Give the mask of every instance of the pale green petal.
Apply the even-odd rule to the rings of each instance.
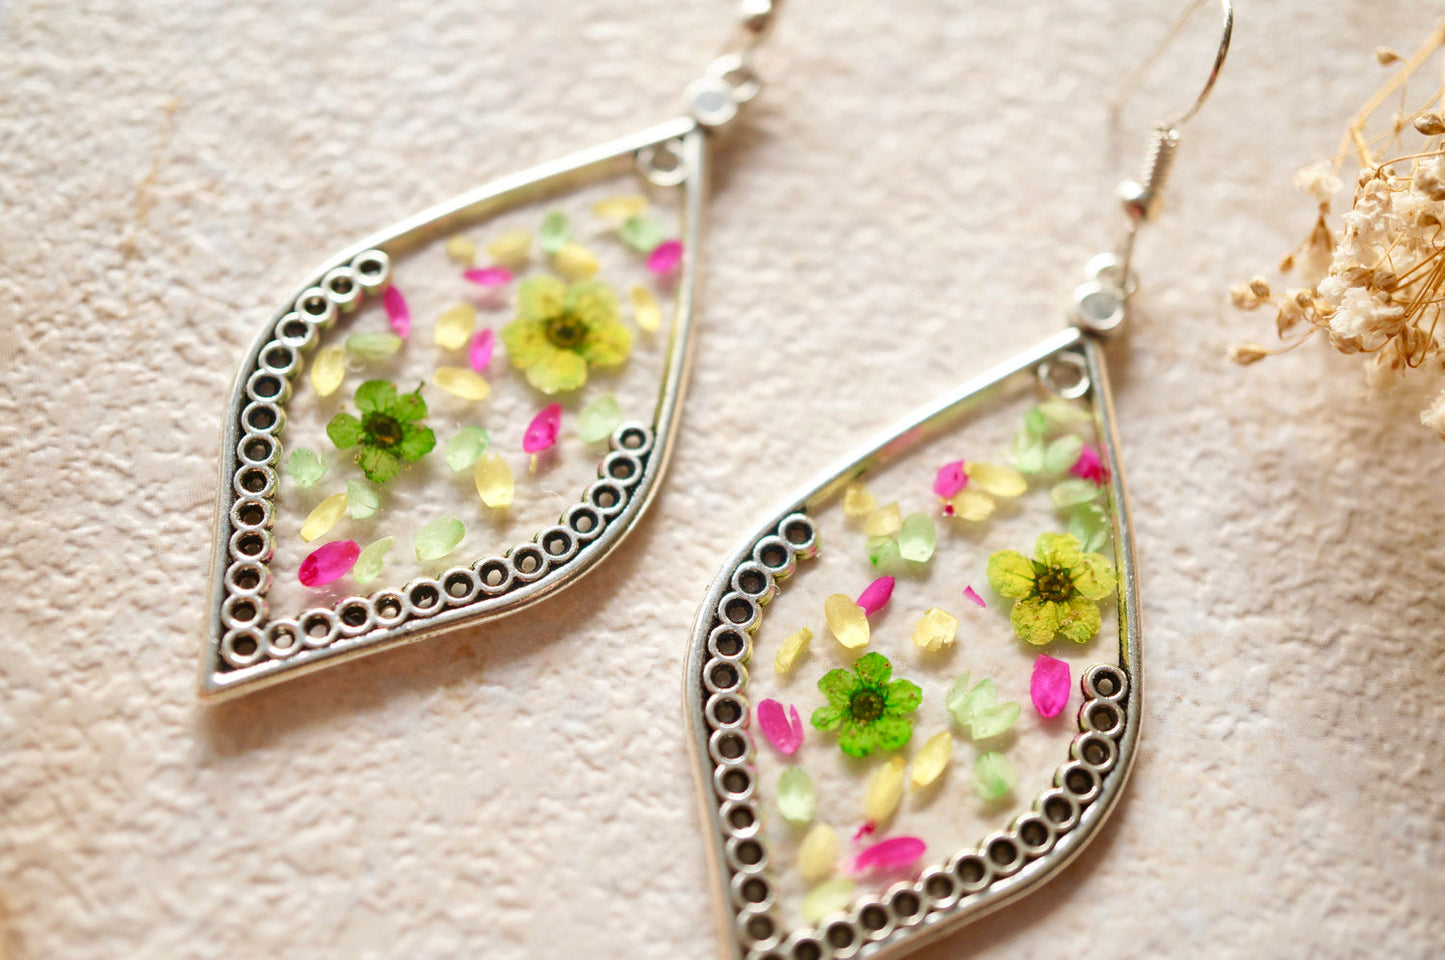
[[[1058,508],[1064,509],[1092,502],[1100,496],[1103,488],[1090,480],[1072,477],[1061,481],[1053,486],[1050,493],[1052,500]]]
[[[953,681],[945,697],[945,707],[957,717],[957,711],[963,708],[971,689],[971,681],[970,674],[966,672]],[[964,723],[964,719],[959,719],[960,724]]]
[[[896,540],[888,536],[869,536],[866,541],[867,556],[871,564],[882,572],[895,568],[901,560],[900,548]]]
[[[1061,400],[1052,400],[1044,403],[1038,409],[1048,423],[1057,428],[1065,428],[1093,422],[1093,415],[1087,408],[1072,402]]]
[[[1086,505],[1070,511],[1066,531],[1080,540],[1082,549],[1086,551],[1095,551],[1107,543],[1110,535],[1110,525],[1107,514],[1099,507],[1094,505]]]
[[[1096,602],[1081,596],[1076,596],[1062,606],[1063,610],[1059,631],[1067,638],[1077,643],[1085,643],[1097,634],[1101,625],[1101,612]]]
[[[903,559],[915,562],[928,562],[936,550],[937,532],[933,519],[926,514],[919,512],[911,514],[902,521],[897,537],[900,555]]]
[[[639,253],[647,254],[668,238],[665,230],[659,222],[653,218],[642,214],[636,214],[627,218],[618,229],[618,237],[623,243]]]
[[[460,472],[472,468],[488,448],[490,441],[488,431],[478,426],[470,425],[463,428],[449,440],[445,453],[445,460],[453,472]]]
[[[402,345],[402,338],[394,334],[384,333],[360,333],[348,337],[343,346],[347,354],[363,361],[372,362],[385,359],[397,353]]]
[[[586,443],[596,443],[607,439],[620,424],[623,418],[623,411],[615,395],[609,393],[598,397],[586,405],[579,411],[577,419],[577,429],[579,437]]]
[[[569,242],[572,236],[572,228],[569,220],[565,214],[560,211],[552,211],[545,216],[538,231],[538,243],[543,251],[550,254],[554,254]]]
[[[975,761],[974,770],[977,792],[984,800],[995,800],[1001,798],[1013,790],[1018,780],[1018,775],[1012,763],[1003,754],[996,752],[989,752],[982,755]]]
[[[974,715],[970,728],[970,737],[975,740],[984,740],[1002,735],[1013,727],[1021,714],[1020,704],[1013,702],[1006,702]]]
[[[296,448],[286,461],[286,472],[299,487],[308,488],[319,482],[328,471],[328,467],[317,452],[308,448]]]
[[[519,319],[526,319],[544,321],[561,314],[567,295],[567,285],[559,278],[545,274],[528,277],[520,283],[518,294]]]
[[[990,556],[987,567],[987,575],[990,586],[1001,597],[1019,599],[1031,596],[1035,588],[1035,574],[1033,566],[1029,559],[1016,550],[997,551]]]
[[[376,487],[362,480],[356,479],[350,479],[347,484],[348,509],[352,518],[358,520],[366,519],[374,515],[380,508],[380,494]]]
[[[1043,469],[1045,446],[1044,440],[1040,436],[1024,431],[1015,436],[1010,449],[1010,455],[1016,468],[1024,474],[1037,474]]]
[[[446,556],[455,550],[465,536],[465,526],[459,519],[447,517],[442,517],[429,522],[418,529],[414,537],[414,547],[416,558],[420,561],[432,561]]]
[[[851,907],[856,883],[851,878],[841,876],[828,879],[812,889],[804,898],[801,909],[805,923],[816,924],[832,914],[845,912]]]
[[[1016,601],[1010,616],[1011,624],[1017,636],[1033,645],[1045,645],[1052,640],[1058,629],[1062,613],[1060,605],[1034,597]]]
[[[352,571],[352,578],[358,584],[365,584],[375,580],[382,572],[385,556],[394,543],[394,538],[388,536],[375,541],[361,551]]]
[[[1048,422],[1042,410],[1037,407],[1031,407],[1024,415],[1024,429],[1028,435],[1043,436],[1048,431]]]
[[[580,355],[569,350],[553,349],[550,356],[528,367],[526,373],[529,383],[538,390],[549,395],[578,389],[587,382],[587,364]]]
[[[798,766],[790,766],[783,771],[778,780],[776,796],[779,809],[784,819],[795,824],[805,824],[812,820],[816,809],[817,799],[816,789],[812,779],[805,770]]]
[[[1083,439],[1077,435],[1069,434],[1052,441],[1047,447],[1044,458],[1044,470],[1049,473],[1063,473],[1069,470],[1077,461],[1083,449]]]

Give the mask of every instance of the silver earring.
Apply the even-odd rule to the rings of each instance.
[[[685,690],[706,838],[727,956],[740,959],[899,957],[1029,893],[1058,873],[1095,836],[1122,791],[1138,745],[1143,637],[1126,494],[1102,341],[1120,329],[1137,280],[1129,267],[1136,233],[1153,216],[1184,125],[1207,99],[1229,48],[1233,19],[1229,0],[1221,0],[1222,34],[1209,78],[1191,108],[1155,128],[1143,174],[1120,191],[1129,224],[1120,247],[1091,261],[1073,299],[1072,325],[989,371],[854,454],[775,512],[730,555],[703,603],[686,662]]]
[[[752,54],[774,24],[774,2],[746,0],[735,44],[686,90],[687,116],[485,185],[350,245],[315,269],[260,331],[241,366],[225,418],[209,632],[199,675],[202,695],[216,700],[455,628],[496,620],[553,596],[598,564],[626,535],[655,494],[670,453],[687,376],[712,140],[761,89]],[[518,208],[545,199],[547,216]],[[670,227],[658,210],[676,215]]]

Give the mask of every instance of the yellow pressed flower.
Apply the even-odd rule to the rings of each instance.
[[[633,333],[621,321],[618,300],[612,289],[601,282],[589,281],[569,285],[555,276],[537,275],[522,281],[518,294],[518,317],[501,330],[501,337],[512,365],[525,371],[529,383],[545,395],[573,391],[586,384],[589,368],[610,369],[623,365],[631,352]]]
[[[786,674],[792,671],[801,657],[805,654],[813,636],[811,628],[804,626],[785,640],[775,655],[774,664],[775,672],[779,674]]]
[[[301,527],[300,536],[303,541],[310,542],[328,533],[341,518],[347,509],[348,499],[346,492],[340,492],[325,499],[312,510]]]
[[[1016,635],[1031,644],[1042,645],[1049,643],[1059,633],[1078,643],[1085,643],[1097,633],[1101,625],[1101,613],[1097,602],[1115,591],[1116,575],[1112,564],[1101,554],[1084,552],[1078,539],[1070,534],[1046,533],[1039,536],[1033,561],[1014,550],[997,551],[988,558],[987,573],[990,585],[999,596],[1015,600],[1010,619]]]

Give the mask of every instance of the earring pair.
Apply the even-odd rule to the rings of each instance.
[[[1208,97],[1229,48],[1233,10],[1222,0],[1222,36],[1209,76],[1191,108],[1155,129],[1143,174],[1122,189],[1127,228],[1117,248],[1092,260],[1074,297],[1070,326],[970,382],[849,458],[742,540],[707,595],[689,648],[685,686],[704,817],[729,955],[743,957],[897,956],[1028,892],[1057,872],[1095,834],[1120,792],[1137,747],[1142,639],[1124,481],[1102,340],[1121,329],[1136,282],[1131,265],[1136,234],[1153,218],[1185,124]],[[226,419],[210,635],[202,665],[202,694],[219,699],[439,633],[517,613],[558,593],[596,565],[621,541],[656,494],[676,433],[694,326],[702,229],[713,143],[762,89],[753,56],[775,20],[775,3],[745,2],[734,45],[686,90],[687,116],[484,186],[352,245],[317,268],[265,326],[242,364]],[[1025,690],[1031,730],[1066,759],[1041,780],[1009,755],[1009,741],[1021,735]],[[999,637],[989,652],[971,643],[967,671],[960,662],[960,633]],[[1001,826],[996,814],[1017,796],[1030,798]],[[1076,729],[1053,720],[1067,710],[1078,716]]]

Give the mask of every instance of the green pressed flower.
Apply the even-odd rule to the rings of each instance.
[[[1010,619],[1015,632],[1021,639],[1036,645],[1048,644],[1058,632],[1078,643],[1085,643],[1098,632],[1102,618],[1097,602],[1115,589],[1116,575],[1112,564],[1099,553],[1084,553],[1077,537],[1064,533],[1046,533],[1039,536],[1033,561],[1015,550],[997,551],[989,557],[987,573],[990,586],[1001,596],[1015,600]]]
[[[394,385],[388,381],[374,380],[365,382],[356,389],[355,403],[362,415],[360,419],[347,413],[337,413],[327,425],[327,435],[340,450],[361,446],[356,459],[366,477],[374,483],[383,484],[397,475],[403,463],[415,462],[432,450],[436,441],[433,431],[419,422],[427,416],[427,408],[419,389],[410,393],[399,395]]]
[[[634,334],[620,319],[620,306],[614,290],[602,283],[590,280],[569,285],[554,276],[543,275],[528,278],[519,286],[518,316],[501,331],[501,337],[513,366],[525,371],[531,386],[548,395],[575,390],[586,384],[589,366],[603,369],[621,366],[629,356]]]
[[[917,710],[922,700],[922,691],[916,684],[902,679],[890,681],[892,666],[887,658],[875,651],[859,657],[852,670],[834,669],[818,680],[818,687],[830,702],[814,711],[811,720],[813,727],[822,730],[837,730],[839,747],[847,755],[865,758],[876,749],[898,749],[911,739],[912,722],[906,715]]]

